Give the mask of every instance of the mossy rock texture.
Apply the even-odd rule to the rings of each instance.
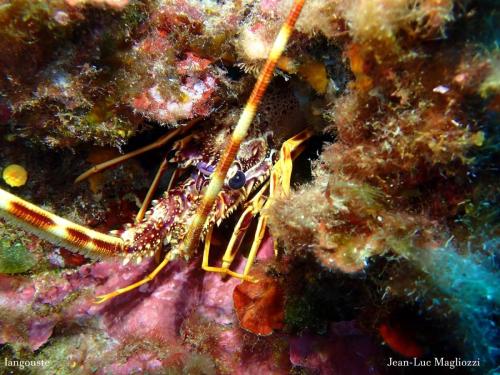
[[[36,260],[34,256],[20,243],[16,243],[12,244],[7,241],[0,241],[0,273],[10,274],[14,274],[26,272],[30,269],[36,264]]]

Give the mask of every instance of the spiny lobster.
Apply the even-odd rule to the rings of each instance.
[[[152,257],[159,249],[166,249],[166,256],[153,272],[141,281],[97,298],[100,303],[138,287],[151,280],[175,257],[191,258],[197,248],[202,234],[206,233],[203,269],[245,279],[251,279],[248,274],[265,231],[266,217],[261,215],[258,223],[256,236],[243,274],[234,273],[229,268],[251,218],[257,215],[268,202],[264,197],[264,193],[269,185],[270,196],[288,193],[293,151],[299,149],[304,141],[312,135],[307,129],[284,142],[278,157],[276,150],[283,139],[276,139],[270,129],[250,128],[258,107],[269,84],[277,62],[284,50],[305,0],[295,0],[288,16],[279,33],[238,122],[232,132],[225,126],[217,125],[201,132],[187,135],[173,146],[177,151],[172,161],[177,162],[182,169],[195,165],[195,171],[187,180],[164,194],[141,221],[114,235],[106,235],[76,224],[44,210],[0,188],[0,215],[17,223],[40,236],[94,258],[123,256],[125,264],[133,259],[139,264],[144,257]],[[225,254],[221,267],[208,266],[209,247],[213,224],[219,223],[259,189],[248,203],[236,227]]]

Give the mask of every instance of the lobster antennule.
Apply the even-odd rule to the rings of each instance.
[[[122,255],[124,251],[125,243],[122,239],[98,232],[72,222],[40,208],[0,188],[0,216],[7,218],[40,237],[54,244],[63,246],[94,259]]]

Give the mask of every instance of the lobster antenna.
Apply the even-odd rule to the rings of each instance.
[[[305,0],[295,0],[290,11],[275,40],[265,64],[260,74],[235,128],[231,136],[231,138],[213,175],[186,235],[183,245],[181,249],[182,253],[189,255],[193,253],[197,246],[206,221],[208,216],[211,211],[217,196],[221,190],[227,173],[235,158],[241,143],[245,138],[249,128],[255,116],[257,109],[270,82],[278,60],[282,54],[295,25],[297,19],[302,9]]]
[[[56,245],[63,246],[94,259],[116,256],[122,254],[125,243],[122,239],[101,233],[71,222],[52,213],[42,209],[0,188],[0,216],[4,217],[15,222],[20,226]]]

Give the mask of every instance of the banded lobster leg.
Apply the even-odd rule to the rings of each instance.
[[[248,203],[247,207],[241,216],[236,225],[226,250],[223,256],[221,267],[208,266],[209,259],[210,245],[212,230],[212,226],[208,231],[205,240],[204,252],[203,256],[202,267],[205,271],[223,273],[233,277],[251,281],[255,281],[249,275],[249,273],[261,244],[267,227],[267,215],[261,212],[269,207],[274,199],[289,196],[291,175],[293,164],[293,159],[301,153],[303,149],[303,143],[309,139],[312,135],[311,131],[307,129],[286,141],[281,147],[279,159],[272,168],[270,179],[255,195]],[[255,235],[242,275],[229,269],[238,251],[253,218],[260,214]],[[267,199],[264,194],[269,186],[269,196]]]
[[[37,235],[55,244],[61,245],[91,258],[96,259],[118,256],[122,254],[126,243],[121,238],[101,233],[69,221],[20,198],[0,188],[0,216],[4,217],[16,223],[20,226]]]

